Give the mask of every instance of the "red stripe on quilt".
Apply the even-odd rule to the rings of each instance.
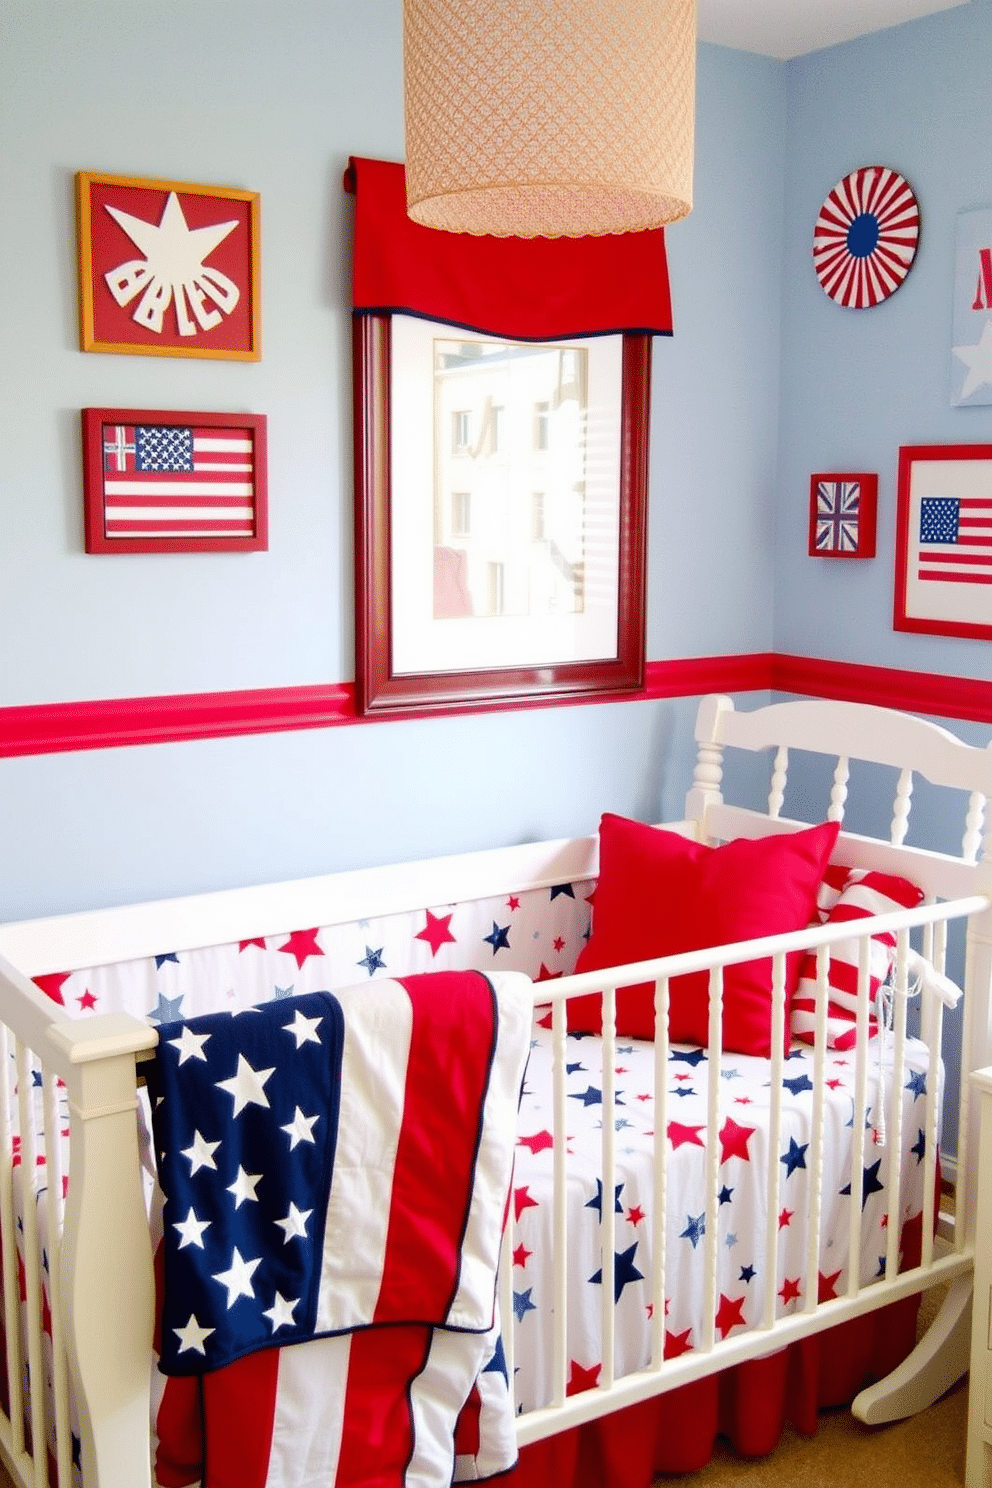
[[[351,1339],[348,1377],[339,1456],[334,1488],[402,1488],[415,1442],[409,1388],[424,1367],[433,1334],[429,1327],[397,1327],[387,1337],[378,1327],[356,1332]]]
[[[410,1296],[417,1297],[418,1314],[425,1318],[445,1317],[458,1286],[461,1247],[479,1140],[481,1118],[494,1048],[496,1027],[493,992],[486,978],[477,973],[441,972],[399,981],[410,998],[413,1016],[402,1126],[398,1141],[382,1278],[374,1319],[375,1323],[410,1321]]]
[[[202,1378],[205,1442],[205,1461],[202,1488],[266,1488],[276,1407],[280,1350],[264,1348]]]

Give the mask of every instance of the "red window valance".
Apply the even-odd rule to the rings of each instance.
[[[356,195],[352,306],[357,313],[404,313],[521,341],[616,333],[672,334],[672,315],[663,229],[581,238],[503,238],[450,233],[421,227],[407,217],[405,176],[403,164],[351,157],[344,188]]]

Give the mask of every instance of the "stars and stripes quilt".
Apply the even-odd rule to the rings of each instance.
[[[169,1376],[158,1412],[158,1477],[163,1486],[202,1481],[204,1488],[299,1488],[366,1481],[435,1484],[507,1470],[515,1459],[513,1424],[495,1310],[496,1271],[511,1182],[517,1107],[531,1031],[532,986],[524,975],[442,972],[331,993],[319,992],[240,1012],[163,1025],[152,1084],[153,1120],[162,1194],[160,1368]]]

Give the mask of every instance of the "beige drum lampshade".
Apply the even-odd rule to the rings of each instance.
[[[449,231],[504,236],[575,236],[643,230],[675,221],[690,213],[692,202],[695,61],[695,0],[404,0],[406,171],[409,216],[420,224]]]

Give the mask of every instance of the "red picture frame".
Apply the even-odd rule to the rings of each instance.
[[[619,429],[619,488],[615,494],[618,531],[616,654],[605,659],[552,660],[542,665],[496,665],[438,670],[399,670],[394,661],[396,619],[393,612],[394,580],[398,567],[411,563],[410,552],[394,532],[393,462],[405,463],[405,450],[393,445],[395,409],[391,401],[392,315],[368,313],[353,317],[355,477],[356,701],[360,715],[412,715],[480,709],[490,710],[538,702],[585,701],[638,692],[644,689],[646,640],[646,541],[651,339],[647,334],[623,334]]]
[[[266,449],[267,428],[265,415],[96,408],[81,410],[82,428],[85,552],[95,554],[242,552],[263,551],[268,547]]]
[[[260,195],[239,189],[80,171],[76,175],[79,278],[80,344],[84,351],[259,361],[261,354],[260,262]]]
[[[872,559],[876,553],[877,499],[878,474],[863,472],[819,472],[810,476],[808,548],[809,556],[836,559]]]
[[[992,444],[903,446],[899,452],[893,624],[894,630],[986,640],[992,639]]]

